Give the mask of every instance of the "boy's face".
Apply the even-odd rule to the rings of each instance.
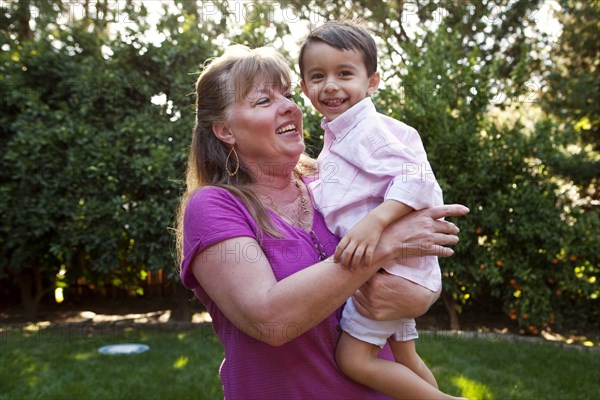
[[[380,77],[377,71],[369,77],[361,53],[351,50],[340,50],[322,42],[311,43],[305,51],[304,60],[304,74],[301,81],[301,86],[304,93],[310,100],[314,107],[330,121],[334,119],[366,97],[371,95],[378,87]]]

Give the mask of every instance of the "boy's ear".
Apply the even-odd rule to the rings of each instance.
[[[231,145],[235,145],[235,139],[232,133],[225,123],[215,122],[212,126],[213,132],[217,138],[223,142]]]
[[[369,78],[369,85],[367,91],[367,93],[369,96],[373,94],[378,88],[380,81],[380,75],[379,71],[375,71]]]
[[[304,94],[304,95],[308,97],[308,89],[306,85],[306,84],[303,79],[300,82],[300,84],[302,91]]]

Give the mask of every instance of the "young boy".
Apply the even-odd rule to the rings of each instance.
[[[342,238],[334,257],[351,270],[362,265],[368,267],[380,236],[386,226],[411,211],[443,204],[442,192],[435,179],[418,133],[412,128],[396,120],[377,113],[370,97],[378,88],[380,77],[377,67],[377,50],[374,40],[365,28],[351,22],[328,22],[310,33],[301,49],[299,59],[302,89],[313,105],[324,117],[322,124],[325,132],[323,149],[318,158],[319,179],[311,185],[314,199],[329,228]],[[416,352],[414,341],[418,336],[413,318],[394,321],[374,321],[358,314],[350,298],[346,304],[341,323],[343,332],[336,351],[337,366],[350,378],[393,397],[413,399],[452,398],[438,390],[435,378]],[[439,295],[441,288],[441,275],[436,256],[399,260],[385,269],[389,272],[414,282],[414,291],[429,291]],[[396,363],[378,359],[377,354],[389,338],[394,339],[389,341]]]

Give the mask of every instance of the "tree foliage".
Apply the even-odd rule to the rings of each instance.
[[[589,158],[580,154],[566,154],[559,149],[577,141],[571,134],[584,113],[590,131],[598,114],[595,106],[598,86],[595,6],[580,2],[562,2],[563,10],[559,12],[566,32],[571,24],[581,24],[577,17],[587,13],[583,25],[559,38],[560,51],[549,60],[544,50],[549,38],[535,26],[541,1],[444,2],[438,1],[381,3],[377,2],[316,2],[293,2],[298,9],[319,14],[324,19],[345,17],[362,18],[382,40],[381,63],[386,88],[379,91],[376,101],[379,110],[402,120],[420,131],[432,165],[445,193],[446,201],[467,204],[472,213],[459,221],[462,231],[456,255],[443,261],[445,302],[450,311],[470,307],[504,312],[532,334],[572,314],[575,304],[582,321],[590,323],[597,317],[598,273],[597,204],[588,202],[584,205],[566,193],[565,187],[590,180],[598,174]],[[538,78],[547,75],[551,93],[560,98],[568,97],[574,106],[553,103],[552,97],[544,100],[563,112],[562,125],[538,118],[538,123],[532,128],[519,121],[538,108],[543,95]],[[566,182],[555,175],[569,166],[573,182]],[[566,77],[576,65],[576,78],[572,81]],[[493,115],[505,115],[505,123]],[[311,130],[317,126],[311,118]],[[585,85],[585,90],[573,93]],[[568,49],[577,49],[574,55]]]
[[[445,303],[453,310],[476,306],[503,312],[532,333],[579,313],[582,323],[597,319],[599,226],[597,195],[598,79],[598,2],[560,0],[556,16],[564,28],[557,42],[536,28],[541,0],[463,2],[459,1],[386,2],[362,1],[203,2],[180,0],[163,3],[163,14],[155,29],[160,40],[152,42],[148,35],[152,28],[145,7],[130,0],[122,4],[105,0],[77,3],[81,9],[74,14],[72,1],[24,0],[2,4],[0,71],[1,101],[0,142],[3,150],[0,160],[0,274],[9,275],[20,285],[24,304],[34,307],[46,290],[82,276],[99,286],[107,282],[135,290],[142,271],[171,266],[172,243],[168,228],[172,226],[193,122],[193,82],[201,64],[231,43],[274,46],[290,58],[290,66],[297,71],[291,45],[292,24],[318,25],[327,18],[361,18],[378,37],[381,70],[385,84],[374,99],[379,110],[413,125],[421,134],[447,202],[459,202],[471,207],[471,214],[460,220],[461,238],[455,257],[443,261]],[[296,90],[296,98],[305,112],[304,127],[309,154],[316,155],[321,146],[320,117]]]
[[[588,195],[596,201],[600,201],[600,192],[593,189],[598,184],[598,172],[600,168],[600,114],[598,110],[600,102],[600,46],[597,39],[600,34],[600,3],[596,1],[587,2],[583,1],[565,0],[559,2],[560,10],[555,14],[562,27],[562,32],[557,42],[552,44],[553,50],[553,63],[549,64],[543,71],[547,84],[547,89],[541,103],[542,107],[555,124],[546,127],[560,151],[546,151],[543,158],[556,174],[573,181],[582,188],[582,196]],[[575,150],[569,149],[570,145],[575,146]]]
[[[101,23],[89,18],[74,20],[59,28],[56,23],[39,24],[34,36],[11,34],[2,54],[2,127],[3,146],[0,203],[2,226],[0,271],[13,276],[20,285],[30,315],[46,289],[53,289],[57,274],[63,269],[71,279],[86,275],[100,287],[103,281],[135,290],[141,271],[173,267],[171,227],[178,199],[185,162],[185,153],[193,120],[190,92],[194,89],[191,74],[197,72],[199,62],[211,55],[212,47],[193,31],[165,21],[162,28],[170,37],[160,46],[154,46],[144,41],[144,10],[125,9],[127,19],[138,23],[112,39]]]
[[[552,312],[548,286],[544,283],[551,272],[548,268],[551,259],[561,248],[560,231],[564,229],[556,203],[555,185],[547,180],[543,166],[533,159],[535,144],[519,124],[512,127],[498,125],[486,116],[497,95],[489,83],[499,76],[498,63],[480,64],[480,52],[475,48],[465,51],[459,34],[450,32],[443,22],[435,32],[430,33],[427,49],[413,47],[406,52],[415,61],[403,75],[403,97],[399,99],[395,93],[381,93],[380,108],[418,128],[421,134],[433,168],[444,191],[446,202],[467,204],[472,212],[459,222],[462,232],[456,255],[442,262],[444,277],[444,297],[450,309],[474,303],[492,304],[499,300],[505,310],[519,319],[528,326],[532,324],[529,315],[540,319],[535,321],[536,327],[548,321]],[[395,107],[399,102],[403,102],[402,107]]]

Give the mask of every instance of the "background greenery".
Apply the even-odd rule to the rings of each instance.
[[[18,0],[1,3],[0,106],[0,276],[18,289],[29,318],[34,318],[39,302],[60,286],[66,291],[81,276],[94,288],[110,283],[142,296],[139,286],[148,270],[174,270],[172,225],[180,191],[193,121],[193,82],[203,63],[230,43],[274,46],[287,55],[295,72],[296,38],[290,33],[338,17],[361,17],[379,38],[381,70],[386,84],[374,97],[378,109],[419,129],[447,201],[469,205],[472,214],[460,220],[461,238],[455,257],[443,261],[444,281],[443,301],[457,328],[458,313],[475,305],[490,313],[504,313],[533,335],[551,327],[575,328],[598,327],[600,229],[598,181],[599,5],[598,1],[433,1],[407,2],[341,1],[222,2],[167,1],[156,25],[142,2],[83,1]],[[319,116],[303,101],[296,86],[298,101],[305,111],[305,133],[309,151],[315,155],[321,147]],[[542,30],[544,9],[551,8],[562,32],[555,35]]]

